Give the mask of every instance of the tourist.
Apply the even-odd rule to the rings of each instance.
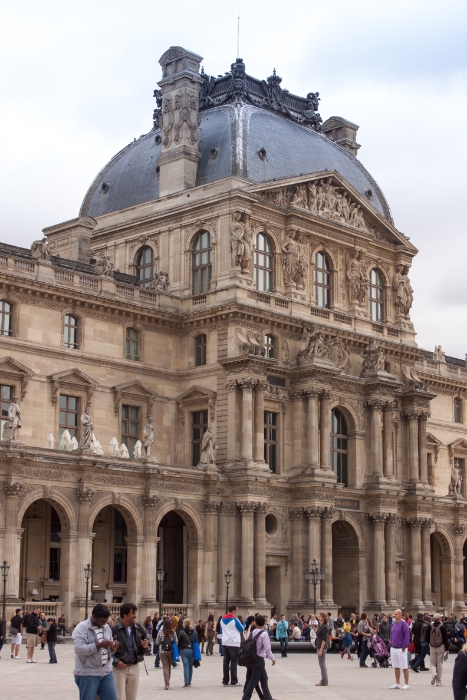
[[[328,677],[326,665],[326,653],[329,637],[328,616],[323,612],[318,615],[319,628],[318,628],[316,638],[316,645],[318,661],[321,674],[321,681],[315,685],[319,686],[328,686]]]
[[[342,642],[343,648],[341,652],[341,658],[343,658],[346,653],[349,660],[354,660],[351,656],[352,637],[350,619],[347,615],[344,620],[342,628],[344,635]]]
[[[75,665],[74,674],[75,682],[78,687],[80,700],[93,700],[97,694],[101,700],[117,700],[117,696],[112,668],[112,656],[119,646],[118,641],[113,640],[111,628],[108,624],[110,612],[104,604],[97,604],[92,611],[91,617],[80,623],[75,627],[72,634],[75,656]]]
[[[273,614],[271,618],[270,624],[269,627],[269,632],[271,639],[276,638],[276,630],[278,622],[277,619],[277,614]]]
[[[272,666],[276,663],[271,650],[271,644],[269,636],[265,628],[265,618],[261,615],[256,615],[254,624],[255,626],[252,630],[251,634],[256,643],[257,663],[252,666],[251,677],[248,682],[244,687],[242,700],[251,700],[252,694],[260,682],[261,684],[262,696],[267,700],[273,700],[268,685],[268,678],[265,666],[265,659],[268,658],[272,661]]]
[[[41,612],[39,617],[40,619],[40,626],[38,632],[38,634],[40,638],[41,650],[45,649],[45,644],[47,640],[47,636],[46,632],[48,627],[46,618],[45,613]]]
[[[334,628],[334,621],[330,612],[327,613],[328,621],[328,629],[331,630]]]
[[[62,635],[61,636],[65,637],[66,633],[66,619],[63,613],[59,616],[57,623],[58,633]]]
[[[11,651],[11,659],[17,659],[21,658],[19,655],[20,646],[22,642],[23,622],[22,610],[23,609],[19,608],[15,610],[15,615],[11,618],[10,623]]]
[[[410,642],[410,631],[408,625],[403,619],[401,610],[397,609],[394,613],[394,623],[391,628],[391,635],[390,639],[391,651],[391,664],[395,671],[395,682],[390,689],[400,689],[400,674],[402,668],[405,682],[401,689],[409,690],[408,675],[407,648]]]
[[[276,636],[279,641],[280,645],[281,655],[283,658],[287,657],[288,641],[288,624],[285,618],[285,614],[281,613],[279,622],[277,623],[276,632]]]
[[[120,619],[112,629],[112,637],[119,645],[113,656],[112,665],[118,700],[136,700],[139,684],[139,677],[140,671],[139,664],[143,659],[149,649],[149,645],[146,628],[136,622],[137,605],[127,602],[120,605]]]
[[[452,684],[454,700],[465,700],[465,696],[467,683],[467,644],[464,644],[461,651],[458,654],[455,661],[452,678]]]
[[[173,660],[173,644],[177,644],[177,638],[173,629],[172,621],[167,617],[163,622],[157,634],[156,642],[163,671],[163,675],[165,686],[165,690],[168,690],[170,685],[171,671]]]
[[[196,628],[196,632],[201,653],[204,653],[204,649],[206,640],[206,625],[203,620],[199,620],[197,625]]]
[[[385,643],[389,652],[390,638],[390,631],[391,627],[388,620],[388,616],[383,613],[378,629],[378,635]]]
[[[2,649],[6,638],[6,620],[3,619],[3,615],[1,611],[0,614],[0,653]]]
[[[424,662],[426,657],[430,651],[429,643],[431,628],[431,617],[426,613],[422,622],[422,627],[420,633],[420,637],[421,651],[415,660],[412,666],[412,671],[417,673],[420,671],[429,671]]]
[[[152,629],[153,653],[155,656],[154,668],[159,668],[160,664],[160,659],[158,650],[158,646],[156,640],[162,624],[159,613],[155,613],[153,617],[152,624]]]
[[[184,676],[184,687],[191,686],[194,660],[193,643],[197,640],[196,633],[192,628],[190,619],[186,618],[183,622],[183,626],[178,635],[178,643],[179,651],[183,666]]]
[[[47,621],[48,626],[47,637],[47,643],[49,654],[49,664],[57,664],[57,659],[55,649],[55,645],[57,641],[57,624],[54,618],[48,618]]]
[[[363,612],[360,621],[357,626],[359,645],[359,667],[368,667],[365,662],[368,654],[368,641],[371,637],[374,632],[374,630],[369,626],[368,621],[367,613]]]
[[[430,652],[430,669],[432,674],[431,685],[442,686],[442,678],[443,662],[447,659],[449,652],[449,641],[447,631],[445,626],[442,622],[442,615],[436,612],[433,618],[433,623],[431,628],[429,640]]]
[[[148,647],[149,651],[147,655],[152,655],[152,649],[151,651],[152,644],[151,644],[153,628],[152,623],[152,619],[150,615],[146,616],[143,622],[143,626],[146,632],[146,638],[149,642],[149,646]]]
[[[302,635],[302,639],[307,642],[310,642],[310,637],[311,629],[312,629],[306,622],[303,624]]]
[[[215,639],[215,626],[214,617],[213,613],[209,613],[206,628],[207,640],[206,655],[213,655],[213,651]]]
[[[219,616],[216,626],[216,634],[219,646],[219,654],[222,658],[223,657],[222,634],[221,624],[222,616]]]
[[[252,615],[248,615],[244,624],[243,637],[244,640],[248,639],[250,632],[254,626],[255,617]]]
[[[292,635],[292,640],[293,642],[297,642],[301,641],[301,631],[297,624],[296,623],[292,623],[291,627]]]
[[[38,643],[38,631],[41,626],[40,614],[41,612],[39,607],[35,607],[33,611],[25,615],[24,620],[24,625],[26,632],[27,646],[27,663],[37,663],[34,659],[34,651]]]
[[[222,684],[225,686],[229,685],[229,676],[230,678],[230,685],[235,686],[240,686],[237,675],[238,658],[240,647],[241,637],[243,633],[243,627],[237,618],[238,608],[236,604],[230,604],[228,608],[228,613],[222,617],[221,621],[222,639],[222,644],[224,657],[223,664],[223,677]]]
[[[315,614],[311,614],[310,617],[308,624],[316,629],[318,628],[319,624]]]

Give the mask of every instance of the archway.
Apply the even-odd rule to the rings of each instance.
[[[448,608],[451,610],[453,603],[453,586],[452,584],[453,578],[451,548],[448,541],[443,533],[439,532],[435,532],[430,535],[431,565],[431,583],[432,601],[437,609]]]
[[[333,587],[333,598],[336,605],[344,614],[358,611],[360,606],[360,582],[359,547],[357,534],[351,524],[345,521],[339,520],[332,524],[332,555]]]
[[[173,510],[165,514],[161,520],[158,529],[159,544],[158,549],[158,566],[164,570],[163,603],[168,605],[187,604],[188,600],[188,583],[187,528],[184,519]]]

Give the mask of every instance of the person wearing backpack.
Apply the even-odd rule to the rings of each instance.
[[[430,647],[430,667],[432,674],[431,685],[441,686],[443,663],[449,652],[449,641],[447,631],[445,626],[442,622],[442,614],[436,613],[433,617],[433,624],[430,633],[429,641]]]
[[[265,617],[258,614],[255,618],[255,626],[252,630],[249,639],[242,642],[242,652],[241,656],[242,664],[252,667],[252,672],[250,680],[245,684],[243,693],[242,700],[251,700],[253,691],[260,682],[264,700],[273,700],[268,685],[268,678],[265,666],[265,661],[268,657],[274,666],[276,662],[272,652],[270,639],[265,628]]]
[[[194,663],[194,654],[193,645],[197,640],[197,635],[191,625],[191,621],[189,618],[185,618],[183,622],[183,627],[178,634],[178,646],[183,666],[184,678],[184,687],[191,686]]]
[[[163,625],[159,630],[155,642],[158,647],[158,653],[161,661],[165,686],[165,690],[169,690],[173,655],[173,643],[177,644],[177,639],[173,629],[172,621],[168,618],[163,621]]]

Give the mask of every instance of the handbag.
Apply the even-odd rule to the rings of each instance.
[[[177,663],[180,661],[180,657],[178,647],[176,643],[174,642],[172,642],[172,649],[173,659],[173,663]]]
[[[413,640],[408,647],[407,650],[410,653],[414,653],[416,650],[415,644]]]
[[[13,627],[10,627],[10,637],[14,637],[18,635],[19,634],[19,630]]]
[[[198,641],[194,641],[193,644],[193,649],[194,661],[196,662],[200,662],[201,660],[201,654],[200,647]]]

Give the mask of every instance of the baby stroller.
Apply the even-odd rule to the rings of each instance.
[[[368,645],[369,649],[369,653],[372,659],[371,667],[376,668],[379,666],[381,668],[389,668],[389,653],[385,643],[383,639],[376,634],[370,641]]]

